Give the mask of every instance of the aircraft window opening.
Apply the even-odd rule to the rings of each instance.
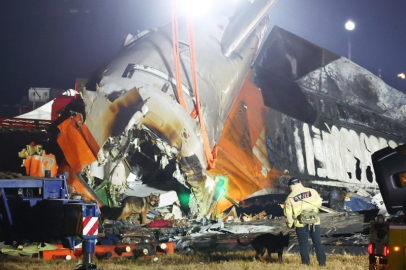
[[[176,87],[176,82],[175,78],[161,71],[151,67],[143,65],[129,63],[126,67],[122,75],[123,78],[127,78],[131,79],[135,72],[135,71],[139,72],[143,72],[150,75],[155,76],[165,81],[168,85],[167,91],[169,96],[172,98],[173,94],[169,94],[170,86]],[[186,85],[182,84],[182,90],[184,94],[188,113],[192,112],[196,103],[193,92],[190,88],[189,89]],[[162,86],[161,90],[164,91],[165,86]],[[175,97],[174,100],[178,100]]]
[[[170,83],[175,86],[176,86],[176,82],[175,78],[161,71],[144,65],[133,64],[129,63],[131,64],[128,64],[122,75],[123,78],[132,78],[133,75],[135,71],[142,72],[155,76],[169,82]],[[182,90],[184,94],[186,94],[187,97],[193,101],[193,95],[191,95],[191,91],[188,87],[183,84],[182,85]]]
[[[371,166],[367,166],[366,171],[366,175],[367,179],[371,184],[373,181],[373,173],[371,169]]]
[[[169,88],[169,83],[166,83],[162,86],[161,90],[162,92],[167,93]]]
[[[362,173],[360,165],[361,162],[359,161],[361,160],[355,157],[356,161],[356,172],[355,170],[356,178],[357,180],[361,181],[361,173]]]
[[[128,64],[125,70],[122,75],[123,78],[132,78],[133,75],[135,71],[134,64]]]

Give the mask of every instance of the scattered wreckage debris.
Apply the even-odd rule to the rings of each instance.
[[[246,239],[251,239],[261,234],[268,233],[277,234],[281,233],[286,234],[291,233],[291,239],[288,252],[298,252],[296,234],[286,227],[282,209],[277,200],[273,201],[269,195],[253,200],[253,205],[244,201],[240,203],[240,208],[234,206],[227,210],[222,219],[213,221],[208,218],[192,219],[188,218],[176,219],[162,226],[149,226],[157,221],[164,220],[161,214],[162,209],[157,209],[148,215],[150,222],[143,226],[132,220],[120,221],[107,220],[104,226],[106,232],[117,237],[118,243],[139,243],[141,238],[155,236],[162,242],[169,241],[175,243],[175,251],[180,252],[229,252],[248,249],[237,245],[237,238]],[[332,253],[346,252],[356,254],[365,254],[368,241],[368,228],[369,220],[364,214],[344,212],[338,212],[323,206],[323,211],[320,215],[322,222],[322,241],[328,251]],[[348,245],[352,239],[358,239],[353,248]],[[260,208],[258,203],[263,200],[271,200]],[[274,211],[265,212],[263,208]],[[281,196],[278,200],[285,200]],[[254,208],[258,212],[252,211]],[[241,210],[251,210],[246,212]]]
[[[281,206],[278,202],[284,200],[283,196],[277,195],[276,199],[269,195],[254,199],[250,202],[242,201],[238,207],[234,206],[228,210],[224,220],[219,219],[215,222],[207,217],[192,219],[181,212],[178,203],[150,210],[146,216],[148,224],[141,224],[130,218],[123,221],[115,221],[106,219],[100,228],[100,232],[95,250],[95,257],[101,258],[163,254],[173,252],[229,252],[248,249],[237,244],[237,238],[248,240],[265,233],[279,234],[281,232],[285,234],[292,232],[286,227]],[[367,246],[366,228],[368,224],[365,215],[354,212],[343,212],[339,213],[321,213],[322,224],[329,225],[322,228],[322,240],[328,252],[335,253],[344,252],[358,254],[363,254]],[[57,258],[61,259],[81,257],[81,249],[75,247],[75,249],[36,250],[39,257],[44,259]],[[288,252],[298,252],[295,234],[291,234],[291,240],[289,245]],[[13,252],[22,255],[27,254],[26,250]],[[350,242],[354,241],[355,245],[351,246]],[[263,199],[268,202],[262,204]]]
[[[380,214],[386,213],[386,211],[381,194],[378,192],[374,194],[361,189],[360,189],[355,192],[342,190],[334,190],[329,193],[329,204],[331,208],[337,211],[342,212],[355,212],[371,210],[380,210]]]
[[[190,220],[182,219],[170,224],[170,226],[160,227],[149,226],[156,221],[152,221],[146,225],[141,225],[130,220],[124,221],[105,221],[103,232],[99,236],[95,251],[96,258],[128,257],[171,253],[176,252],[184,253],[205,252],[230,252],[246,250],[250,248],[238,245],[237,238],[247,241],[265,233],[277,234],[281,233],[290,235],[290,242],[286,252],[297,253],[298,249],[296,235],[291,230],[287,229],[284,219],[265,219],[242,222],[237,219],[232,222],[224,222],[213,223],[206,219],[202,220]],[[335,254],[343,253],[352,254],[365,254],[368,241],[368,235],[364,233],[366,224],[364,220],[364,216],[356,213],[321,213],[320,215],[323,225],[328,223],[329,227],[322,227],[322,242],[328,253]],[[67,249],[61,249],[61,245],[48,245],[44,248],[33,245],[36,247],[3,247],[2,253],[13,255],[36,256],[43,259],[64,259],[79,258],[82,250],[78,246],[74,251]]]
[[[237,237],[246,241],[252,239],[261,234],[270,233],[277,235],[281,232],[284,234],[290,234],[291,238],[287,251],[296,253],[298,250],[296,235],[286,227],[285,221],[282,217],[281,219],[261,219],[250,221],[241,221],[237,218],[231,222],[221,222],[213,223],[206,219],[202,220],[182,220],[175,223],[171,227],[159,228],[152,228],[147,226],[143,226],[127,221],[119,221],[109,222],[104,225],[106,232],[116,236],[119,244],[136,244],[146,237],[150,238],[154,236],[158,238],[160,242],[175,242],[175,252],[229,252],[248,249],[237,244]],[[320,213],[322,223],[327,225],[322,227],[322,241],[328,252],[333,253],[345,252],[351,254],[365,254],[368,241],[368,235],[367,230],[368,224],[365,220],[364,215],[355,213]],[[351,241],[355,241],[356,240],[353,246],[350,245]]]
[[[135,245],[130,247],[133,251],[137,245],[149,246],[153,243],[173,243],[173,249],[179,252],[207,252],[245,250],[235,242],[238,237],[249,240],[263,233],[270,233],[277,234],[281,232],[285,234],[290,232],[285,223],[283,216],[283,212],[280,202],[285,200],[286,195],[279,194],[262,196],[244,201],[224,212],[223,218],[215,221],[209,220],[209,216],[204,218],[192,219],[184,214],[180,209],[178,202],[162,207],[150,210],[147,215],[147,224],[141,225],[132,218],[122,221],[105,220],[103,227],[103,234],[99,237],[98,241],[102,247],[97,247],[96,254],[101,257],[114,256],[118,255],[112,251],[112,246]],[[367,236],[368,219],[365,214],[354,212],[337,212],[324,206],[320,217],[326,226],[322,226],[322,241],[328,252],[335,253],[343,252],[357,254],[364,254],[368,240]],[[288,252],[298,252],[295,235],[291,234],[291,239]],[[77,257],[80,252],[76,254],[66,250],[56,252],[61,256]],[[56,254],[50,251],[44,251],[41,256],[48,259]],[[357,240],[355,245],[351,246],[350,242]],[[134,256],[124,252],[122,256]],[[377,214],[375,210],[371,215]]]

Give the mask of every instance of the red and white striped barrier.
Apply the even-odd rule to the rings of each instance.
[[[83,217],[83,236],[97,236],[98,232],[98,217],[92,217],[88,216],[90,217]]]

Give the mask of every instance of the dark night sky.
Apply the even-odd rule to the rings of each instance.
[[[160,26],[170,21],[170,0],[0,0],[0,104],[19,102],[22,96],[27,95],[29,87],[38,87],[73,88],[76,77],[88,78],[97,67],[110,59],[117,53],[126,34]],[[387,84],[406,92],[406,80],[397,79],[397,73],[406,72],[406,0],[279,0],[271,11],[271,27],[275,24],[318,45],[343,56],[347,56],[349,32],[343,27],[347,19],[352,19],[357,25],[355,30],[351,33],[352,61],[376,74],[381,69],[382,77]]]

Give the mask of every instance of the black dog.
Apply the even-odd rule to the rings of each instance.
[[[288,247],[289,241],[289,234],[283,235],[281,231],[279,235],[275,235],[270,233],[263,234],[256,237],[248,243],[242,243],[237,237],[237,242],[239,245],[246,246],[252,245],[256,252],[255,258],[261,260],[266,251],[268,252],[268,257],[271,258],[271,253],[278,253],[278,258],[279,262],[282,262],[282,256],[284,247]]]

